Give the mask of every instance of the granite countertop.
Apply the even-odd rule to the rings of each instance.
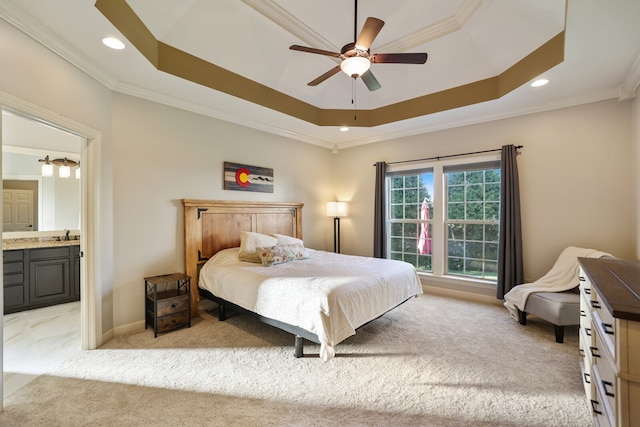
[[[3,239],[2,244],[2,250],[13,250],[35,248],[79,245],[80,243],[79,236],[71,236],[71,240],[64,240],[63,236],[61,241],[59,237],[21,238]]]

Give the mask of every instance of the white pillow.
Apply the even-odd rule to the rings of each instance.
[[[300,239],[293,237],[285,235],[279,234],[270,234],[270,236],[275,237],[277,240],[277,245],[281,246],[284,245],[303,245],[303,241]]]
[[[252,232],[240,231],[241,244],[238,256],[240,260],[258,263],[262,263],[256,251],[256,248],[261,247],[268,247],[278,245],[278,239],[274,237],[263,234]]]

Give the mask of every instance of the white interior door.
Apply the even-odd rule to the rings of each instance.
[[[33,190],[5,189],[3,192],[3,231],[34,231],[34,197]]]

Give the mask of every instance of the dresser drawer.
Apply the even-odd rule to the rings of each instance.
[[[591,312],[581,300],[580,313],[580,331],[584,333],[588,337],[592,337],[592,319]]]
[[[580,267],[579,276],[579,285],[580,291],[588,296],[587,300],[590,300],[591,290],[592,286],[590,281],[588,277],[585,273],[582,267]]]
[[[617,358],[615,350],[616,334],[616,323],[613,317],[598,294],[597,290],[592,289],[592,299],[591,303],[593,311],[592,312],[592,328],[598,330],[601,334],[601,338],[603,342],[607,347],[615,362]]]
[[[6,271],[3,278],[3,283],[5,288],[12,285],[23,284],[24,282],[24,275],[22,272],[11,274],[6,274]]]
[[[24,250],[4,250],[3,253],[3,258],[4,262],[19,261],[25,260],[24,259]]]
[[[71,251],[71,246],[62,246],[60,247],[46,248],[30,249],[29,256],[31,260],[36,260],[56,258],[69,258]]]
[[[581,327],[579,331],[579,353],[584,360],[586,366],[591,367],[592,363],[592,354],[591,349],[593,346],[593,342],[592,337],[586,334],[585,329]]]
[[[23,273],[24,269],[24,263],[22,262],[9,262],[3,264],[3,271],[4,275],[7,275],[13,273]]]
[[[189,310],[160,317],[158,317],[157,322],[157,326],[158,332],[163,332],[167,331],[181,327],[188,326],[190,321]]]
[[[610,418],[610,414],[607,410],[600,394],[600,390],[596,387],[595,390],[595,396],[591,400],[591,404],[592,414],[594,418],[594,425],[601,427],[616,427],[615,420]],[[594,369],[594,377],[596,374],[597,370]]]
[[[599,394],[602,402],[611,419],[615,420],[617,407],[616,399],[619,389],[615,363],[608,351],[603,345],[602,338],[598,330],[594,337],[594,345],[598,350],[599,357],[594,357],[593,362],[593,369],[592,378],[595,388],[599,389]]]
[[[183,311],[187,311],[189,307],[189,300],[186,295],[184,296],[164,299],[157,302],[157,316],[159,317],[164,316]]]

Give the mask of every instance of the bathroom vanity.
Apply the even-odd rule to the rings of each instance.
[[[35,239],[11,239],[3,241],[3,272],[4,314],[80,300],[80,246],[78,240]]]

